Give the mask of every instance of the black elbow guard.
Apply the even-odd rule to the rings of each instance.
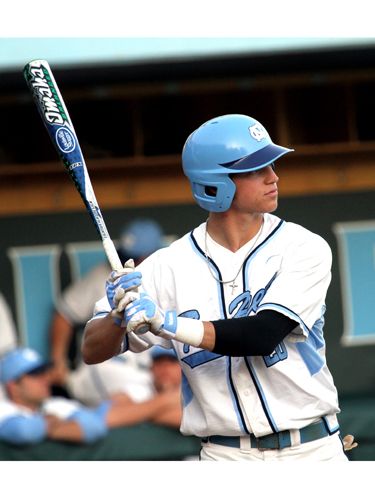
[[[279,343],[296,327],[298,323],[279,312],[269,310],[265,310],[254,316],[224,320],[213,321],[216,336],[215,345],[213,351],[218,354],[233,356],[263,356],[271,354]]]

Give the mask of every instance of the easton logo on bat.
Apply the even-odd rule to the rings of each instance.
[[[32,87],[34,94],[40,102],[42,106],[44,116],[49,123],[54,124],[54,123],[63,125],[68,119],[65,113],[57,92],[47,69],[42,64],[38,67],[32,66],[28,66],[26,77],[27,75],[28,84]]]

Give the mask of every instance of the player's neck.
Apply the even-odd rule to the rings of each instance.
[[[259,213],[255,214],[243,214],[239,215],[229,211],[228,212],[218,213],[210,213],[207,223],[207,231],[211,238],[224,247],[234,252],[235,252],[254,237],[257,234],[261,227],[263,222],[263,214]]]

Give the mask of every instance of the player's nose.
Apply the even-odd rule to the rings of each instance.
[[[273,167],[271,165],[264,168],[265,172],[266,176],[265,175],[266,182],[267,184],[271,184],[276,183],[279,181],[279,178],[276,173]]]

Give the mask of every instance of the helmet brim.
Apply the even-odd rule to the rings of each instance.
[[[282,156],[295,150],[287,148],[272,143],[251,154],[233,161],[221,164],[221,166],[233,172],[246,172],[260,169],[272,163]]]

